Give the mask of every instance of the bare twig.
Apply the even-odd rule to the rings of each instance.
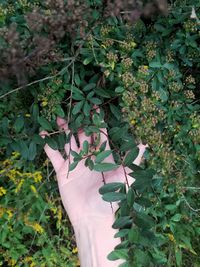
[[[0,96],[0,100],[1,99],[7,96],[20,90],[31,86],[40,82],[47,81],[45,80],[50,80],[60,75],[67,70],[70,65],[75,61],[75,58],[73,58],[73,59],[66,67],[62,68],[59,72],[54,75],[48,76],[38,80],[36,80],[26,85],[21,86],[10,91]]]
[[[189,203],[183,194],[182,193],[182,198],[186,204],[189,208],[191,210],[194,212],[200,212],[200,208],[198,209],[193,208]]]

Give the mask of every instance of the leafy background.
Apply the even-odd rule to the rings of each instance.
[[[168,1],[168,7],[166,1],[44,1],[29,1],[22,0],[14,2],[2,1],[0,7],[1,91],[0,100],[0,137],[1,151],[0,220],[3,229],[0,233],[1,266],[67,266],[79,266],[76,246],[72,230],[61,203],[56,184],[56,179],[51,166],[43,153],[43,146],[46,141],[54,149],[58,148],[62,151],[64,143],[69,142],[71,133],[76,134],[79,128],[83,128],[88,135],[97,134],[97,141],[90,147],[86,141],[80,154],[74,154],[74,161],[71,165],[72,170],[82,158],[88,158],[85,163],[88,168],[103,172],[116,168],[120,163],[124,167],[128,166],[132,171],[131,175],[137,180],[127,189],[123,183],[106,184],[100,189],[103,199],[108,202],[119,201],[120,208],[117,213],[113,227],[120,230],[115,236],[121,237],[122,242],[109,256],[110,261],[120,258],[127,260],[123,267],[134,266],[200,266],[199,236],[200,232],[199,214],[200,210],[198,199],[200,187],[199,179],[200,139],[199,99],[200,5],[198,1]],[[138,153],[136,146],[141,141],[150,145],[145,154],[145,159],[140,167],[132,164]],[[99,141],[98,137],[102,127],[107,127],[111,151],[105,151],[105,144],[95,151]],[[58,115],[69,120],[70,131],[67,135],[58,131],[55,120]],[[102,162],[112,151],[116,164],[106,164]],[[43,129],[49,131],[50,136],[44,140],[37,134]],[[93,153],[96,157],[95,162],[90,158]],[[96,113],[96,106],[100,107],[100,112]]]

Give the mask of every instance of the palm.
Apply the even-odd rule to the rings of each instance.
[[[126,182],[124,171],[125,171],[121,166],[114,170],[102,174],[101,172],[91,171],[84,163],[85,160],[80,161],[79,163],[73,171],[69,172],[69,162],[73,161],[72,155],[68,152],[72,150],[78,153],[82,148],[83,143],[86,139],[90,145],[91,143],[91,138],[87,136],[83,132],[78,134],[80,147],[78,147],[73,136],[72,135],[70,147],[67,143],[64,148],[69,158],[65,161],[60,152],[52,149],[47,145],[45,145],[45,150],[53,165],[57,175],[59,189],[62,201],[65,208],[72,223],[75,224],[85,216],[99,216],[103,217],[112,216],[113,212],[115,212],[118,207],[117,203],[112,204],[112,208],[110,203],[104,201],[99,193],[99,189],[104,183],[113,182]],[[59,118],[57,121],[59,127],[65,130],[67,129],[67,125],[65,121]],[[110,148],[106,135],[101,134],[101,143],[107,140],[106,150],[110,150]],[[145,148],[145,146],[143,146],[135,163],[139,164],[140,161]],[[114,163],[112,155],[110,155],[104,162]],[[133,178],[127,175],[129,185],[133,182]]]

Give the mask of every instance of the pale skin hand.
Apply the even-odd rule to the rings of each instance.
[[[92,171],[83,164],[85,160],[81,160],[74,170],[68,173],[69,163],[69,156],[67,160],[65,160],[59,151],[51,148],[46,144],[44,148],[47,155],[51,161],[57,175],[58,185],[63,204],[73,226],[88,216],[105,217],[106,218],[113,217],[113,213],[118,209],[118,203],[112,203],[113,210],[111,204],[104,201],[98,191],[104,184],[102,174],[101,172]],[[114,182],[126,182],[123,166],[120,167],[112,171],[104,172],[105,183]],[[91,137],[86,136],[83,131],[78,134],[80,146],[79,148],[73,135],[71,138],[71,150],[79,153],[82,148],[84,142],[86,139],[90,145],[91,143]],[[138,165],[140,164],[143,154],[147,145],[138,144],[139,153],[134,163]],[[101,129],[105,134],[101,133],[100,137],[101,143],[107,140],[106,150],[110,150],[109,142],[108,142],[106,129]],[[67,131],[68,129],[66,121],[60,118],[57,118],[58,127],[63,130]],[[104,162],[115,163],[111,154]],[[69,155],[70,145],[66,143],[65,148],[66,155]],[[128,175],[127,176],[129,186],[133,183],[134,179]],[[42,137],[48,134],[45,132],[40,132]],[[133,172],[127,168],[124,170],[128,173]],[[70,162],[73,162],[73,158],[70,154]]]

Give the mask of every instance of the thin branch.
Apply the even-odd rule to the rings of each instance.
[[[125,167],[122,163],[122,167],[124,172],[126,183],[129,190],[130,186],[128,180],[127,174],[125,168]]]
[[[186,204],[189,208],[191,210],[194,212],[200,212],[200,208],[198,209],[193,208],[189,203],[183,194],[182,193],[182,198],[185,202]]]
[[[200,190],[200,187],[182,187],[183,189],[190,190]]]
[[[105,186],[105,183],[106,185],[105,177],[103,172],[101,172],[103,180],[102,180]],[[112,213],[114,213],[113,206],[112,207],[112,202],[110,202],[111,207],[112,211]]]
[[[29,87],[40,82],[47,81],[45,80],[50,80],[60,75],[67,70],[70,65],[75,61],[75,58],[73,58],[73,60],[65,67],[60,70],[57,74],[45,77],[41,79],[37,80],[34,81],[26,85],[21,86],[12,90],[8,92],[3,95],[0,96],[0,100],[1,99],[5,97],[22,89],[25,88]]]

